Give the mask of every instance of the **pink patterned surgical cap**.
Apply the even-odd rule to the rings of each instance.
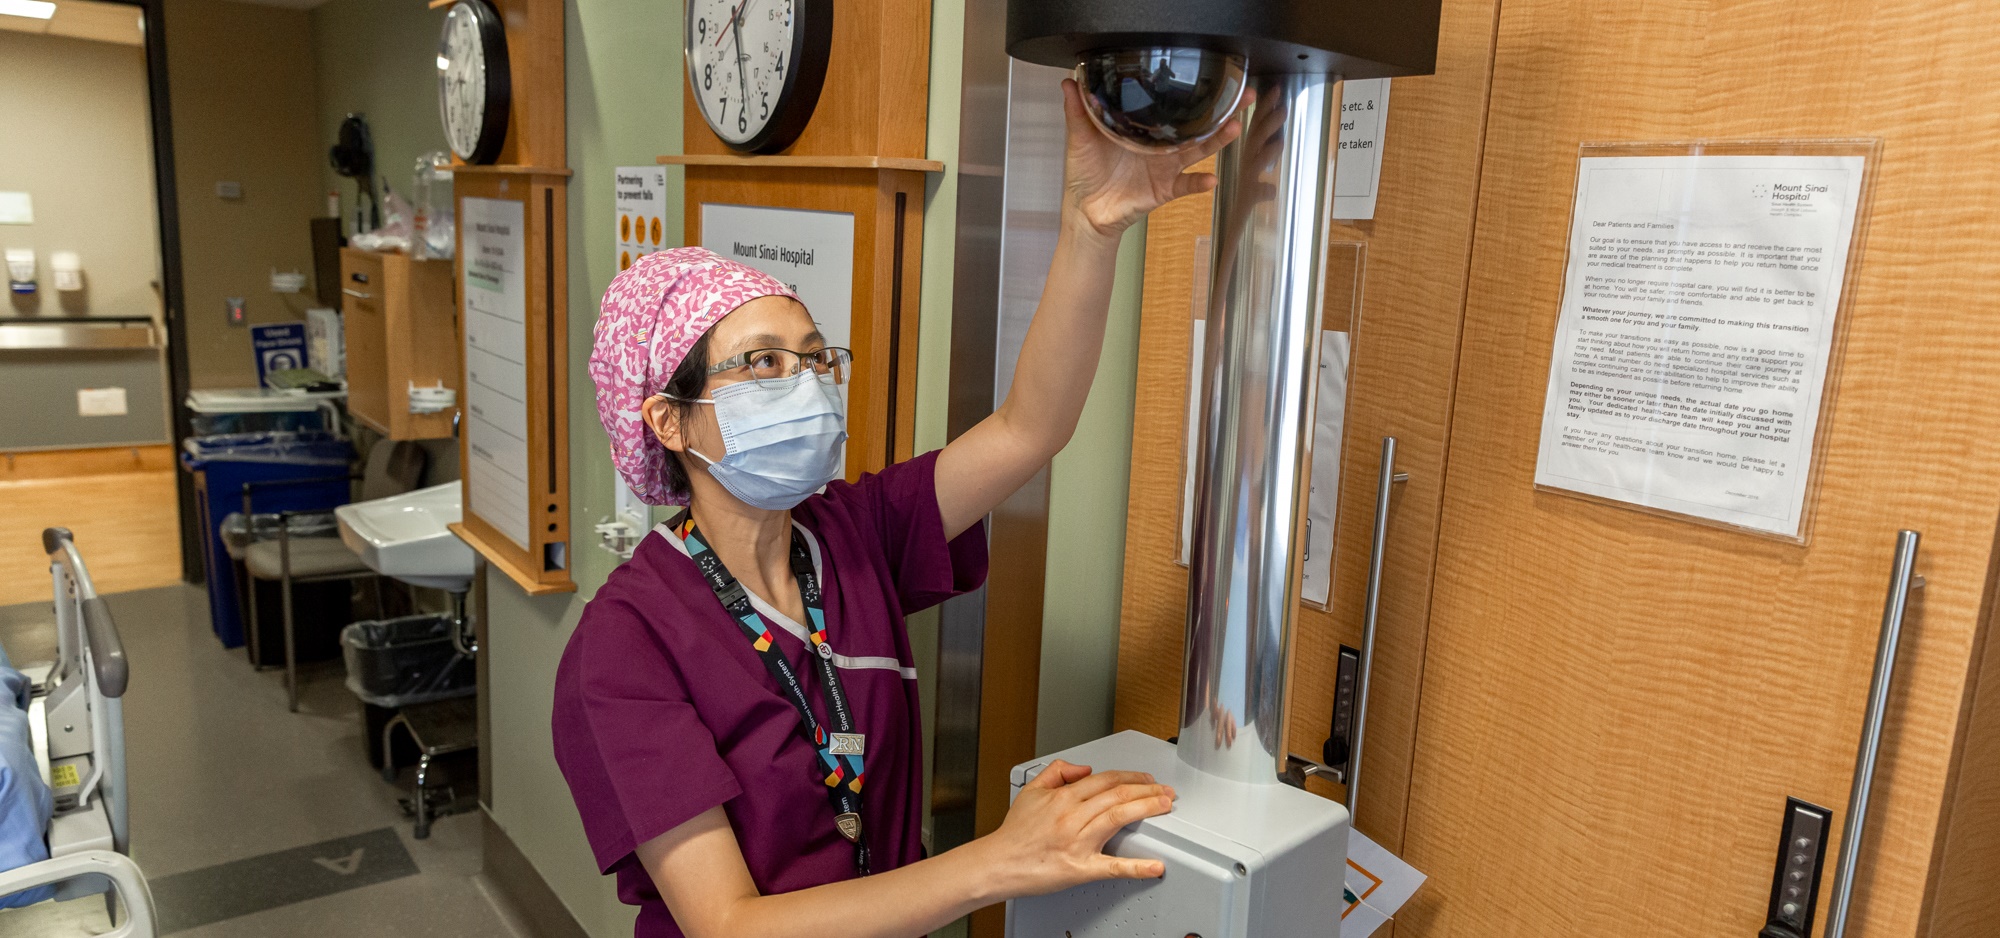
[[[656,505],[684,502],[686,496],[669,493],[665,479],[666,450],[641,418],[641,404],[661,391],[701,336],[729,313],[750,300],[772,295],[797,299],[796,294],[772,276],[699,247],[685,247],[647,254],[615,277],[603,298],[588,369],[596,388],[598,414],[610,440],[610,451],[618,471],[642,501]]]

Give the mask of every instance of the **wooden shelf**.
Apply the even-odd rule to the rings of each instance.
[[[657,163],[665,165],[709,166],[769,169],[792,168],[901,170],[925,172],[942,172],[946,166],[942,161],[900,157],[864,156],[751,156],[696,154],[676,154],[657,156]]]
[[[488,165],[462,163],[450,166],[449,171],[455,174],[496,174],[519,175],[542,175],[568,177],[573,174],[573,170],[566,168],[553,168],[506,164]]]
[[[509,544],[505,550],[497,549],[463,522],[447,524],[448,530],[486,559],[493,567],[502,571],[530,596],[576,592],[576,585],[564,573],[556,580],[538,579],[532,572],[521,569],[514,561],[520,554],[519,548]]]

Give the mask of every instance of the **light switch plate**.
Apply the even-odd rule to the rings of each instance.
[[[245,311],[245,299],[241,297],[227,297],[225,302],[227,321],[230,326],[244,326],[246,322]]]

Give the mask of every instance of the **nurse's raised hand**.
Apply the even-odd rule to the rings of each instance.
[[[1117,771],[1093,774],[1090,768],[1057,760],[1022,788],[998,831],[966,847],[981,853],[998,894],[1006,898],[1039,895],[1098,880],[1158,878],[1164,874],[1164,864],[1156,860],[1113,857],[1102,852],[1107,841],[1123,827],[1170,811],[1176,793],[1149,774]]]
[[[1141,217],[1175,199],[1215,189],[1217,178],[1211,173],[1188,170],[1242,135],[1242,120],[1233,117],[1208,140],[1180,152],[1138,153],[1115,143],[1091,123],[1074,80],[1062,82],[1067,133],[1060,232],[1040,303],[1018,355],[1009,394],[995,412],[948,444],[936,460],[937,500],[946,535],[953,538],[980,520],[1045,466],[1073,437],[1100,358],[1121,237]]]
[[[1233,117],[1209,139],[1180,152],[1138,153],[1116,143],[1093,126],[1085,110],[1078,84],[1070,78],[1062,82],[1067,132],[1065,159],[1065,201],[1094,232],[1114,237],[1153,210],[1177,198],[1212,190],[1218,184],[1215,174],[1185,171],[1216,153],[1243,133],[1241,120]],[[1245,91],[1245,105],[1255,97],[1253,92]]]

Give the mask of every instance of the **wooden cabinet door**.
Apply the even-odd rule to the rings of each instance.
[[[341,251],[342,264],[341,283],[343,292],[341,308],[346,354],[346,379],[348,383],[348,408],[355,418],[386,434],[390,419],[389,381],[391,342],[388,326],[389,287],[382,256],[353,249]]]
[[[2000,343],[1993,340],[2000,251],[2000,40],[1990,0],[1892,0],[1826,5],[1767,0],[1509,0],[1500,11],[1404,852],[1431,879],[1398,919],[1403,936],[1753,936],[1762,926],[1786,795],[1845,811],[1896,530],[1920,529],[1926,586],[1912,603],[1849,935],[1885,938],[1920,932],[1992,558],[2000,482],[1991,429],[2000,418]],[[1864,257],[1855,278],[1837,404],[1819,427],[1826,440],[1813,540],[1805,547],[1533,490],[1537,444],[1560,293],[1578,144],[1588,141],[1790,138],[1879,137],[1883,142]]]

